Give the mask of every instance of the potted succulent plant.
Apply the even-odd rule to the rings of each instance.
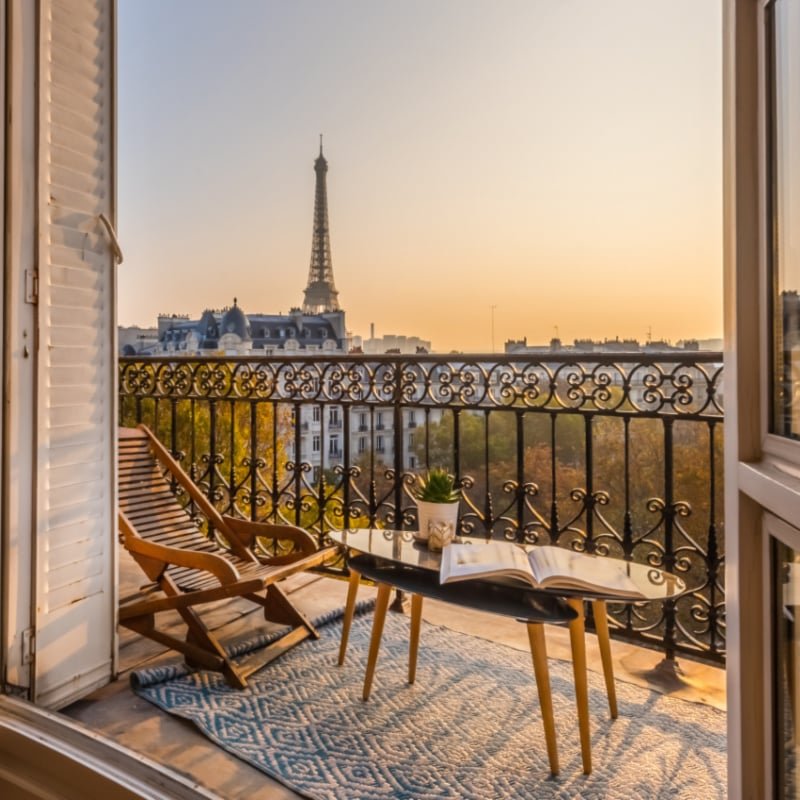
[[[442,468],[435,468],[422,475],[418,475],[413,492],[417,501],[418,521],[418,531],[417,538],[422,541],[428,541],[431,533],[435,533],[434,542],[436,549],[441,549],[442,533],[446,539],[448,531],[450,540],[457,531],[460,494],[455,485],[454,477]]]

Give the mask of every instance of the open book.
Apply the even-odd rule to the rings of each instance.
[[[576,552],[554,546],[537,546],[527,549],[517,544],[504,542],[461,544],[454,543],[444,548],[441,561],[440,582],[444,583],[470,579],[508,577],[526,581],[532,588],[574,590],[634,599],[646,599],[646,595],[638,586],[631,573],[636,570],[636,566],[622,560]]]

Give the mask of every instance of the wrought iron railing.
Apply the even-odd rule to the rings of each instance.
[[[692,591],[664,604],[613,604],[610,609],[616,635],[663,649],[669,659],[679,652],[719,662],[724,661],[725,641],[722,532],[722,355],[704,352],[637,355],[481,356],[304,356],[192,358],[180,357],[120,358],[120,422],[149,424],[221,509],[247,517],[300,524],[316,533],[322,545],[330,529],[368,526],[414,529],[417,511],[411,492],[414,474],[430,466],[445,466],[456,475],[462,490],[461,532],[533,543],[550,543],[651,564],[682,574]],[[315,453],[304,420],[322,405],[317,443],[326,441],[327,405],[341,408],[341,456],[325,462],[325,448]],[[413,437],[403,411],[415,410]],[[387,458],[378,452],[377,430]]]

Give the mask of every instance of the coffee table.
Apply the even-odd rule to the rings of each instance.
[[[583,771],[589,775],[592,768],[585,635],[584,600],[592,602],[596,629],[611,717],[617,718],[617,706],[607,618],[606,601],[623,601],[619,596],[563,591],[535,591],[515,583],[486,580],[474,580],[442,585],[438,581],[441,553],[429,550],[424,543],[416,541],[414,532],[379,529],[352,529],[330,533],[331,540],[345,548],[350,575],[338,664],[344,661],[361,576],[377,582],[378,594],[364,686],[363,699],[367,700],[371,690],[384,622],[392,587],[411,593],[411,622],[408,679],[414,683],[423,598],[428,597],[463,606],[514,617],[527,624],[552,772],[557,775],[558,765],[542,622],[568,623],[579,725]],[[629,564],[629,572],[648,600],[661,600],[678,596],[685,588],[683,581],[673,575],[649,566]],[[520,605],[534,603],[538,613],[533,617],[527,617]],[[460,537],[457,541],[483,543],[486,538]],[[502,611],[498,593],[511,604]],[[560,606],[550,606],[546,601],[562,598]],[[571,610],[571,614],[562,617],[564,610]],[[547,689],[542,701],[542,686]],[[546,704],[550,710],[548,719]]]

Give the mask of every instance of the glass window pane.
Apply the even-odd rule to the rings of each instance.
[[[768,13],[768,40],[770,44],[770,134],[769,138],[771,175],[769,196],[772,240],[770,248],[773,292],[773,375],[772,379],[773,405],[771,431],[794,438],[800,438],[800,50],[800,0],[775,0]]]

